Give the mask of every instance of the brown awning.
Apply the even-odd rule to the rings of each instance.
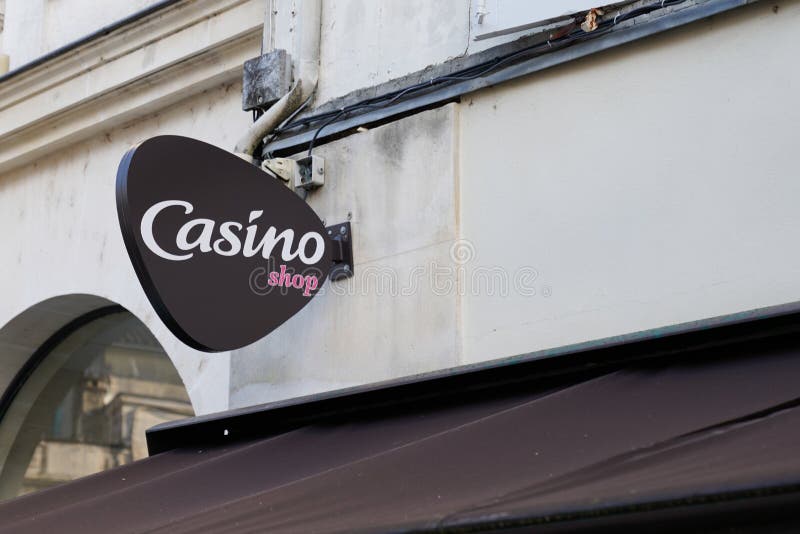
[[[800,500],[800,343],[798,316],[789,316],[582,352],[571,361],[580,363],[557,373],[542,362],[526,362],[394,385],[349,394],[223,414],[153,431],[152,446],[163,451],[143,461],[0,504],[0,531],[5,532],[376,532],[434,531],[441,532],[514,531],[536,525],[536,531],[631,527],[632,531],[685,528],[708,531],[733,525],[742,530],[800,523],[791,513]],[[635,354],[647,359],[619,363]]]

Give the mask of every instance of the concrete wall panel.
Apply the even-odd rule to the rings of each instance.
[[[800,74],[790,66],[799,47],[800,2],[781,2],[778,10],[771,4],[759,4],[467,97],[462,107],[461,156],[462,237],[473,242],[477,256],[473,266],[497,265],[511,272],[528,265],[539,272],[538,293],[532,297],[466,295],[463,308],[464,361],[479,361],[792,301],[800,299],[800,219],[796,156],[796,132],[800,111],[794,103],[800,87]]]

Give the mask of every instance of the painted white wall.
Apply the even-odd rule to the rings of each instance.
[[[231,407],[245,406],[450,367],[459,364],[458,294],[438,291],[428,282],[433,266],[448,266],[450,245],[457,239],[457,105],[449,105],[320,147],[314,153],[325,158],[326,186],[308,196],[309,205],[330,225],[351,220],[356,278],[327,284],[309,305],[266,338],[231,354]]]
[[[3,38],[5,18],[6,9],[5,6],[5,0],[0,0],[0,54],[2,54],[4,49],[3,48]],[[4,67],[8,65],[4,65]]]
[[[127,0],[123,1],[95,0],[6,0],[6,28],[3,45],[4,52],[10,56],[10,64],[12,69],[35,59],[39,56],[60,47],[158,2],[159,0]]]
[[[108,128],[82,124],[79,115],[57,112],[61,122],[47,132],[27,124],[6,133],[0,156],[7,166],[0,176],[1,323],[50,296],[88,292],[121,303],[145,321],[175,361],[199,414],[533,351],[549,347],[794,300],[800,296],[800,255],[793,249],[798,221],[793,156],[798,74],[791,66],[800,2],[785,0],[775,15],[771,5],[759,5],[468,97],[461,103],[426,112],[317,148],[326,159],[327,186],[309,196],[309,202],[331,224],[353,217],[357,272],[373,273],[344,295],[349,285],[330,286],[303,311],[263,341],[229,355],[204,355],[184,347],[160,324],[136,280],[117,228],[113,186],[118,160],[130,145],[153,134],[186,134],[230,149],[251,120],[240,108],[241,89],[227,66],[225,84],[207,76],[178,100],[178,84],[209,65],[181,55],[181,68],[151,82],[165,85],[154,95],[103,77],[123,67],[79,73],[114,99],[96,101],[90,109]],[[322,71],[319,101],[386,80],[464,52],[470,38],[468,1],[388,3],[330,0],[323,15]],[[491,296],[464,286],[477,267],[502,269],[510,278],[530,266],[523,280],[533,295]],[[221,55],[249,10],[175,37],[185,46],[200,35],[217,35],[207,58]],[[91,98],[75,88],[54,96],[44,87],[37,98]],[[387,273],[406,294],[377,293]],[[36,162],[21,155],[5,158],[12,141],[15,151],[36,150]],[[127,61],[152,59],[146,48],[130,52]],[[58,136],[49,150],[34,141],[44,134]],[[128,101],[124,110],[102,111]]]
[[[241,63],[259,53],[264,12],[261,0],[192,0],[130,25],[58,58],[18,74],[0,84],[0,229],[0,291],[0,328],[21,313],[52,297],[75,294],[95,295],[123,305],[145,322],[162,344],[184,381],[196,412],[203,414],[228,408],[229,354],[206,355],[187,348],[164,328],[140,288],[124,248],[117,222],[114,187],[120,157],[133,145],[153,135],[172,133],[187,135],[224,147],[232,147],[252,119],[241,110]],[[12,346],[11,357],[0,360],[0,382],[11,377],[32,347],[29,339],[19,343],[4,328],[1,332],[3,351]],[[49,331],[75,316],[74,310],[37,327]]]
[[[552,24],[543,24],[542,29],[552,29],[555,23],[563,24],[562,19],[571,14],[588,10],[599,7],[596,0],[570,0],[548,1],[513,0],[474,0],[471,4],[471,36],[470,52],[495,45],[506,40],[512,35],[516,37],[525,33],[521,28],[540,21],[552,21]]]
[[[794,131],[800,112],[791,105],[800,82],[798,73],[785,68],[798,44],[796,31],[800,2],[788,2],[775,15],[771,5],[757,5],[639,43],[465,97],[462,103],[423,113],[330,143],[314,151],[326,158],[327,186],[309,196],[311,205],[332,223],[353,210],[356,264],[355,288],[362,287],[367,267],[396,281],[400,295],[326,293],[266,339],[232,355],[231,406],[235,407],[508,356],[783,303],[800,299],[800,215],[795,206],[800,194],[794,163]],[[422,273],[410,295],[401,294],[414,273]],[[435,269],[441,275],[436,283],[429,276]],[[500,286],[506,276],[507,294]]]
[[[9,56],[9,66],[13,69],[44,53],[44,22],[45,0],[6,0],[3,39],[3,52]]]
[[[481,0],[413,0],[391,1],[355,0],[325,0],[323,4],[320,67],[320,77],[316,102],[321,103],[359,89],[382,83],[470,53],[511,41],[536,31],[531,29],[480,41],[474,39],[482,33],[535,22],[590,8],[593,4],[588,0],[487,0],[488,17],[479,25],[475,14]],[[265,41],[265,49],[276,48],[293,49],[295,18],[297,0],[271,0],[269,4],[272,20]]]
[[[88,141],[76,144],[39,161],[4,174],[0,178],[0,227],[2,231],[2,298],[0,302],[0,326],[31,306],[53,296],[75,293],[85,293],[100,296],[125,306],[148,326],[175,364],[187,388],[196,413],[207,413],[226,409],[228,404],[229,358],[227,354],[205,354],[188,348],[168,331],[147,301],[127,256],[117,220],[115,197],[115,177],[120,158],[128,148],[146,138],[161,134],[187,135],[224,147],[232,146],[250,119],[240,108],[241,85],[236,82],[202,93],[144,119],[116,128]]]
[[[539,272],[536,296],[467,295],[462,303],[464,362],[472,362],[799,300],[800,296],[800,183],[797,179],[796,150],[800,110],[791,104],[800,90],[800,73],[787,67],[799,45],[800,2],[781,2],[776,15],[771,4],[759,4],[654,38],[466,97],[461,112],[461,235],[472,242],[477,253],[472,266],[499,266],[510,272],[529,265]]]
[[[321,70],[317,101],[321,103],[359,88],[367,87],[393,79],[465,53],[469,37],[469,0],[443,0],[432,2],[425,0],[411,0],[396,2],[377,2],[369,0],[328,0],[323,3],[321,59]]]
[[[47,0],[46,4],[44,34],[44,49],[48,52],[91,33],[101,27],[106,26],[146,8],[156,4],[162,0],[127,0],[123,1],[93,0]]]
[[[431,2],[425,0],[385,1],[359,0],[325,0],[322,29],[322,69],[330,71],[320,78],[319,102],[410,73],[465,53],[515,39],[528,32],[519,32],[476,44],[473,39],[483,33],[542,20],[593,7],[590,0],[548,0],[533,2],[521,0],[446,0]],[[12,69],[156,3],[161,0],[6,0],[8,34],[3,45],[4,52],[10,55]],[[294,17],[298,0],[262,0],[274,17],[274,36],[266,44],[292,50]],[[483,2],[488,13],[479,25],[475,14]]]
[[[188,348],[167,330],[148,303],[127,256],[117,220],[115,197],[115,177],[120,158],[129,147],[151,136],[162,134],[188,135],[223,147],[232,146],[250,119],[240,108],[241,85],[230,84],[190,98],[150,117],[116,128],[88,141],[76,144],[39,161],[4,174],[0,178],[0,220],[2,251],[3,297],[0,301],[0,326],[29,307],[52,296],[75,293],[85,293],[100,296],[125,306],[148,326],[175,364],[187,388],[196,413],[207,413],[226,409],[228,404],[229,358],[227,354],[205,354]]]

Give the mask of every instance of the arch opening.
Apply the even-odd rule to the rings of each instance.
[[[0,402],[0,500],[8,499],[122,465],[147,456],[145,430],[153,425],[194,415],[186,389],[175,367],[157,340],[141,321],[122,307],[97,298],[92,308],[64,323],[65,315],[61,317],[62,325],[53,332],[47,332],[47,321],[43,321],[38,333],[30,331],[38,325],[27,312],[15,319],[0,331],[0,351],[9,352],[12,360],[14,350],[30,346],[32,339],[45,338],[10,379],[3,376],[5,391]]]

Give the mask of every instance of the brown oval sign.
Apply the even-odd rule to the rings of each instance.
[[[146,140],[126,153],[119,166],[116,187],[118,215],[125,244],[137,275],[150,302],[169,329],[185,343],[200,350],[212,352],[236,349],[262,338],[302,309],[318,292],[328,275],[331,265],[331,251],[323,223],[312,209],[286,186],[233,154],[206,143],[180,136],[160,136]]]

